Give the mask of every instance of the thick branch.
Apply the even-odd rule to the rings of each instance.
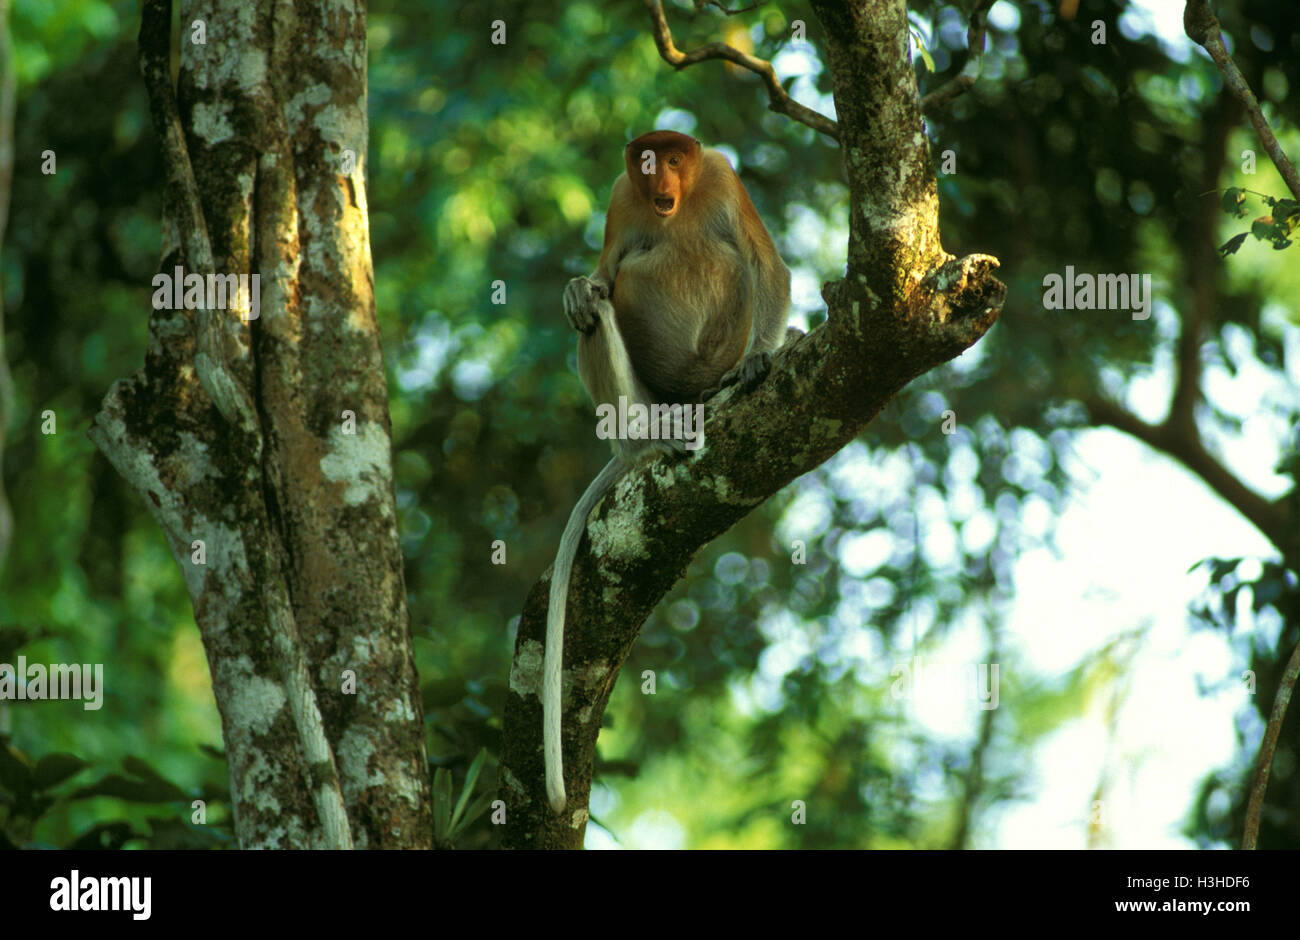
[[[1277,545],[1283,546],[1289,531],[1289,512],[1284,501],[1269,501],[1248,488],[1207,451],[1197,436],[1184,434],[1180,428],[1170,424],[1152,425],[1139,419],[1120,406],[1104,398],[1096,397],[1085,402],[1092,423],[1113,427],[1176,459],[1198,476],[1222,498],[1240,512]]]
[[[167,169],[165,205],[175,214],[174,222],[182,247],[186,273],[214,274],[215,263],[201,199],[179,115],[171,74],[171,0],[144,0],[138,43],[140,67],[149,99],[153,124],[160,140],[164,165]],[[232,359],[247,357],[247,333],[227,311],[196,309],[193,325],[199,350],[193,360],[197,376],[224,418],[247,432],[257,424],[249,390],[235,376]]]
[[[160,142],[164,165],[167,170],[167,195],[186,260],[193,270],[206,274],[214,271],[214,262],[201,201],[179,116],[171,73],[171,0],[144,0],[138,42],[140,69],[148,96],[153,123]]]
[[[826,58],[840,127],[840,138],[850,190],[848,265],[849,278],[864,277],[866,286],[887,305],[902,304],[928,272],[939,268],[946,256],[939,241],[937,189],[918,95],[915,71],[908,48],[909,25],[905,0],[860,0],[854,3],[814,0],[813,7],[823,25]]]
[[[645,0],[650,15],[656,44],[663,59],[678,70],[708,59],[721,59],[751,71],[762,78],[769,94],[771,110],[785,115],[833,139],[840,138],[836,122],[794,100],[781,85],[771,64],[723,43],[711,43],[686,53],[681,52],[675,46],[660,0]]]
[[[1223,268],[1217,256],[1215,235],[1220,216],[1217,199],[1204,198],[1180,218],[1178,244],[1185,246],[1184,280],[1191,285],[1190,295],[1183,307],[1175,359],[1176,375],[1167,422],[1184,436],[1200,438],[1195,421],[1195,407],[1201,397],[1201,371],[1200,350],[1212,317],[1222,278]],[[1196,191],[1210,193],[1216,189],[1225,165],[1227,140],[1237,114],[1237,107],[1229,98],[1221,98],[1205,113],[1203,150],[1205,157]]]
[[[352,849],[354,844],[342,795],[337,763],[326,733],[284,577],[276,561],[277,553],[270,552],[264,561],[272,577],[263,579],[262,590],[270,636],[280,668],[299,741],[307,760],[312,795],[328,848]]]
[[[1205,48],[1223,76],[1226,85],[1245,108],[1264,148],[1294,197],[1300,200],[1300,177],[1295,166],[1285,154],[1263,114],[1259,103],[1242,74],[1229,55],[1222,40],[1220,24],[1206,0],[1187,0],[1184,15],[1185,33],[1195,42]]]
[[[562,817],[551,814],[545,798],[539,732],[541,725],[540,691],[549,576],[534,586],[523,608],[505,718],[503,795],[509,800],[507,845],[530,848],[577,848],[581,845],[598,729],[619,670],[647,616],[701,548],[795,478],[818,466],[852,440],[907,381],[966,349],[993,325],[1006,289],[993,275],[997,261],[979,254],[947,263],[924,279],[912,309],[889,309],[872,301],[862,287],[846,280],[826,286],[829,321],[776,355],[769,376],[750,395],[727,389],[705,406],[707,446],[685,459],[661,458],[637,468],[621,480],[592,513],[573,569],[564,655],[563,751],[568,807]]]

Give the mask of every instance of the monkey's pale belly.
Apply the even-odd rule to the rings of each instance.
[[[737,329],[731,327],[744,317],[744,272],[739,256],[714,250],[716,260],[686,268],[686,258],[681,259],[687,274],[668,275],[677,259],[668,251],[640,252],[624,261],[617,275],[614,294],[615,315],[635,371],[656,402],[685,403],[697,401],[702,392],[714,386],[742,358],[748,323]]]

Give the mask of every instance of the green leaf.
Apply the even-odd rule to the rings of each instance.
[[[483,793],[470,807],[451,834],[454,837],[463,832],[491,805],[494,795],[490,793]]]
[[[441,838],[449,837],[451,827],[450,822],[452,777],[448,768],[438,768],[434,775],[433,788],[433,812],[435,835]]]
[[[1242,233],[1232,238],[1218,249],[1221,255],[1225,257],[1236,253],[1243,244],[1249,233]]]
[[[927,71],[933,74],[936,70],[933,58],[925,47],[921,34],[915,28],[908,26],[917,50],[922,59]]]
[[[476,781],[486,760],[487,754],[486,749],[481,749],[469,769],[459,798],[450,819],[450,826],[454,830],[472,792]]]
[[[67,799],[76,800],[100,796],[107,796],[138,803],[163,803],[188,801],[187,795],[178,788],[164,780],[150,780],[146,781],[134,780],[115,774],[110,774],[95,784],[75,790]]]
[[[46,755],[39,760],[35,768],[33,776],[36,788],[42,790],[50,789],[91,765],[74,755],[59,753]]]
[[[1286,222],[1293,224],[1300,219],[1300,203],[1292,199],[1279,199],[1272,203],[1273,210],[1271,214],[1279,224]]]
[[[1271,217],[1266,216],[1257,219],[1252,223],[1251,232],[1258,240],[1269,240],[1273,238],[1276,232],[1275,225]]]
[[[147,782],[172,789],[179,794],[179,799],[188,800],[189,796],[164,777],[143,760],[132,755],[128,755],[123,761],[123,767],[129,773]]]
[[[118,850],[129,840],[138,837],[129,824],[124,822],[110,822],[95,825],[64,847],[68,850]]]
[[[0,787],[19,798],[29,795],[35,788],[33,773],[29,763],[24,756],[4,743],[0,743]]]
[[[1245,201],[1245,193],[1241,188],[1231,187],[1224,191],[1221,201],[1221,208],[1227,213],[1239,218],[1245,217],[1246,211],[1243,205]]]

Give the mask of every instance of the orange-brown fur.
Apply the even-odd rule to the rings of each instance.
[[[698,141],[677,132],[656,131],[633,140],[625,150],[626,172],[615,183],[607,216],[604,246],[593,280],[611,287],[615,318],[634,371],[651,403],[694,403],[740,363],[745,353],[776,350],[784,338],[790,275],[737,175],[720,152],[702,149]],[[579,371],[595,402],[615,402],[622,390],[610,386],[608,340],[597,331],[579,339]],[[655,174],[642,173],[645,151],[653,151]],[[655,197],[674,200],[668,215],[655,210]]]
[[[791,277],[737,175],[721,152],[702,149],[697,140],[676,132],[658,131],[636,138],[625,149],[626,173],[615,182],[606,221],[604,248],[595,274],[572,279],[564,291],[564,313],[579,334],[578,369],[593,402],[617,406],[620,395],[637,404],[692,404],[723,385],[737,382],[746,387],[762,379],[771,353],[784,341]],[[637,457],[655,448],[678,449],[672,441],[612,440],[615,456],[586,490],[570,516],[560,542],[550,587],[542,688],[547,800],[557,813],[565,807],[560,721],[563,633],[572,564],[590,511]],[[643,172],[648,154],[653,154],[653,172]]]

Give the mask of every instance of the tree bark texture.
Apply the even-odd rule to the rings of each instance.
[[[141,496],[163,530],[184,576],[208,659],[228,756],[238,837],[241,847],[428,847],[432,833],[422,711],[412,652],[395,510],[387,394],[376,321],[364,178],[367,145],[365,5],[361,0],[189,0],[180,4],[179,33],[172,32],[171,0],[144,0],[140,40],[141,64],[166,165],[162,274],[259,274],[260,302],[255,320],[246,302],[221,309],[153,309],[144,368],[110,389],[89,435]]]

